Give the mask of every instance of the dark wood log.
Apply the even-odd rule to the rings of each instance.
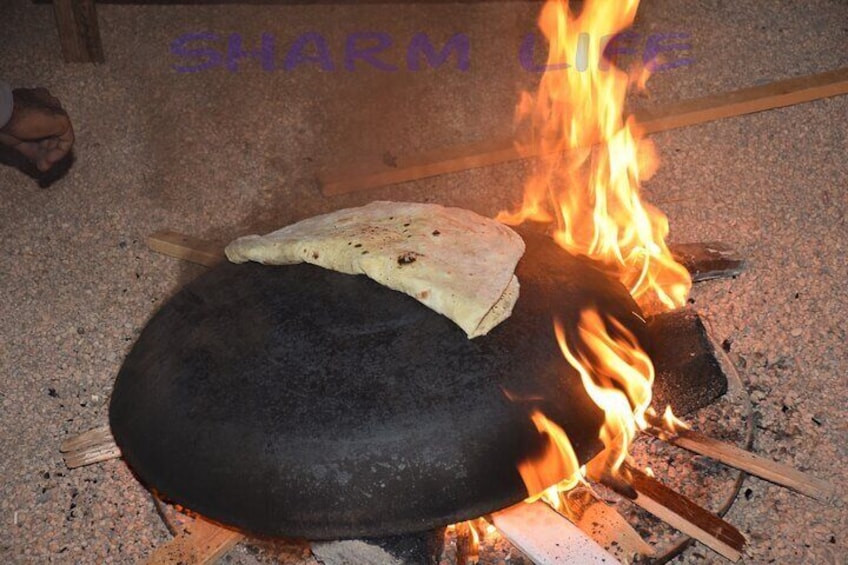
[[[737,561],[741,556],[746,540],[739,530],[724,520],[699,506],[689,499],[635,468],[625,465],[621,479],[635,492],[635,496],[626,496],[633,502],[680,531],[698,540],[731,561]],[[602,481],[612,488],[616,488],[616,484]]]
[[[595,459],[587,465],[587,476],[593,481],[601,483],[655,516],[667,524],[704,544],[731,561],[737,561],[740,557],[746,541],[743,535],[732,525],[646,474],[626,463],[616,475],[609,473],[603,460]]]

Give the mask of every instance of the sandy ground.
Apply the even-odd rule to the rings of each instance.
[[[525,168],[509,164],[342,197],[322,198],[314,174],[327,167],[406,154],[509,132],[517,93],[537,79],[518,64],[518,44],[533,27],[537,5],[520,2],[434,5],[147,7],[111,5],[98,7],[107,63],[99,66],[62,64],[50,7],[14,0],[0,6],[0,77],[18,86],[46,85],[63,100],[77,127],[76,162],[66,176],[45,190],[18,169],[0,166],[0,285],[0,563],[126,563],[142,558],[168,537],[148,495],[120,460],[69,472],[56,449],[63,438],[105,422],[112,380],[135,337],[154,310],[199,269],[147,251],[144,237],[167,226],[202,237],[225,239],[333,209],[381,198],[461,205],[489,215],[518,199]],[[750,261],[750,270],[738,280],[700,284],[692,296],[719,339],[728,341],[755,403],[758,452],[835,481],[843,498],[848,480],[846,353],[848,164],[848,96],[656,135],[663,166],[644,190],[670,217],[674,241],[719,240],[736,246]],[[642,54],[651,33],[686,33],[692,49],[670,55],[693,61],[652,78],[653,101],[661,103],[848,65],[848,5],[841,1],[785,2],[666,1],[647,2],[638,16],[636,49]],[[750,477],[728,518],[750,537],[744,563],[844,563],[848,557],[848,520],[844,501],[824,505]],[[198,62],[171,54],[170,43],[187,32],[217,33],[220,52],[233,32],[253,48],[263,31],[275,36],[279,60],[298,35],[317,31],[330,47],[336,70],[323,72],[311,65],[265,72],[258,60],[239,60],[233,73],[222,67],[181,74],[174,67]],[[420,30],[437,42],[464,32],[472,44],[470,68],[461,72],[453,64],[414,73],[405,66],[405,45]],[[384,31],[396,43],[387,56],[400,70],[388,72],[362,66],[353,73],[344,69],[342,51],[350,33]],[[680,558],[685,563],[721,562],[715,554],[697,545]],[[249,562],[249,555],[236,552],[233,562]]]

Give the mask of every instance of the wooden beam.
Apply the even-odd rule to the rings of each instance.
[[[104,63],[104,56],[99,31],[95,0],[53,0],[53,7],[56,24],[63,55],[65,62]]]
[[[740,557],[746,541],[744,536],[735,527],[714,514],[704,509],[689,499],[635,468],[625,464],[620,475],[614,478],[608,475],[592,476],[593,480],[597,480],[617,492],[676,529],[694,538],[731,561],[737,561]]]
[[[225,528],[201,518],[195,518],[193,522],[171,540],[157,548],[146,561],[146,565],[208,565],[214,563],[243,539],[244,535],[236,531]]]
[[[523,502],[491,515],[490,519],[492,523],[506,539],[525,554],[537,565],[576,565],[608,564],[621,563],[576,526],[555,511],[544,502],[538,501],[529,504]]]
[[[791,467],[706,436],[696,431],[684,429],[676,430],[673,434],[661,429],[661,423],[654,418],[655,427],[649,428],[647,432],[665,441],[703,456],[711,458],[727,465],[796,491],[807,496],[826,502],[831,501],[837,492],[834,484],[806,474]]]
[[[638,112],[636,118],[648,134],[796,104],[848,93],[848,67],[828,72],[788,79],[711,96],[689,100],[657,109]],[[359,191],[532,157],[539,154],[522,152],[515,147],[513,139],[501,139],[439,149],[408,157],[399,157],[391,167],[376,159],[359,166],[330,170],[317,174],[323,194],[328,196]]]
[[[105,461],[120,458],[121,454],[120,448],[116,445],[108,424],[106,424],[65,440],[60,446],[60,451],[67,467],[71,469]]]
[[[152,250],[165,255],[209,267],[214,266],[225,258],[223,253],[224,245],[196,238],[168,230],[162,230],[156,232],[147,238],[147,245]]]

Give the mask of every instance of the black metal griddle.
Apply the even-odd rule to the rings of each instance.
[[[172,298],[148,323],[118,374],[110,406],[110,426],[125,459],[143,482],[166,497],[212,519],[256,535],[330,539],[390,535],[424,530],[493,512],[528,496],[517,470],[518,463],[537,454],[543,444],[528,415],[537,408],[566,430],[582,463],[601,450],[597,438],[602,416],[561,354],[551,326],[554,315],[573,329],[580,311],[592,305],[620,320],[644,343],[647,329],[626,289],[584,260],[568,255],[546,236],[522,231],[528,250],[516,269],[522,288],[513,315],[489,334],[470,341],[456,325],[407,296],[386,288],[363,276],[346,275],[305,264],[281,267],[222,264],[196,279]]]

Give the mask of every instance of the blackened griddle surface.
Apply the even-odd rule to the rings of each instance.
[[[127,463],[149,487],[202,515],[254,534],[325,539],[387,535],[422,530],[486,514],[522,500],[527,494],[516,465],[539,451],[541,441],[528,415],[536,407],[566,430],[582,462],[601,449],[596,439],[602,418],[558,348],[551,323],[556,314],[571,328],[580,310],[591,305],[617,317],[642,338],[644,326],[627,291],[585,261],[568,255],[545,236],[522,232],[529,248],[516,269],[522,289],[512,316],[486,336],[469,340],[456,325],[404,294],[387,289],[365,277],[346,275],[305,264],[281,267],[220,264],[185,287],[152,318],[127,357],[116,382],[110,405],[110,427]]]

